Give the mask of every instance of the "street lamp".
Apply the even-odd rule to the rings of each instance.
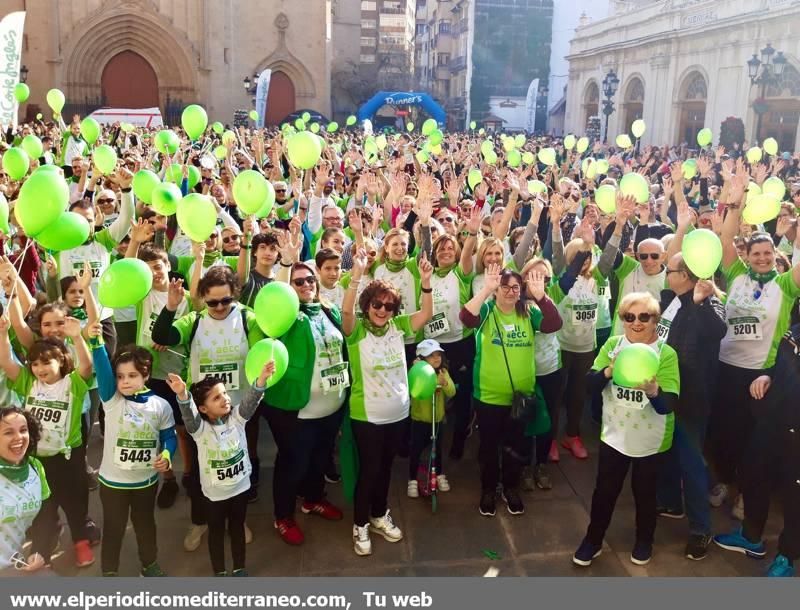
[[[22,83],[26,83],[28,78],[29,70],[26,65],[23,64],[20,70],[20,82]]]
[[[259,73],[254,73],[252,77],[248,76],[245,76],[242,82],[244,88],[247,93],[253,93],[255,88],[257,87],[257,83],[259,78]]]
[[[602,82],[603,93],[606,99],[603,102],[603,113],[605,116],[605,125],[603,141],[605,144],[607,141],[609,117],[614,112],[615,108],[613,98],[618,88],[620,81],[615,72],[612,68],[607,74]]]
[[[746,62],[751,83],[751,87],[755,85],[760,85],[759,99],[763,99],[766,93],[767,86],[771,84],[780,86],[787,61],[782,51],[777,51],[768,43],[760,52],[761,59],[755,54]],[[757,115],[756,134],[756,139],[760,141],[761,137],[762,118],[767,109],[763,106],[754,104],[753,108]]]

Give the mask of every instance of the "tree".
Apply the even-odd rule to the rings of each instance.
[[[719,144],[730,150],[734,148],[734,143],[738,143],[741,148],[745,138],[745,127],[741,118],[728,116],[721,124]]]

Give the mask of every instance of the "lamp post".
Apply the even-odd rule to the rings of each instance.
[[[603,101],[603,113],[605,116],[605,123],[603,139],[603,143],[607,143],[609,117],[614,112],[615,108],[613,98],[618,88],[620,81],[615,72],[612,68],[607,74],[602,82],[603,93],[605,97]]]
[[[245,90],[248,94],[254,94],[256,89],[259,77],[259,73],[253,73],[252,78],[249,76],[245,76],[242,82],[243,86]]]
[[[747,61],[748,73],[751,82],[751,86],[760,85],[759,99],[763,99],[765,95],[767,86],[771,84],[780,85],[787,60],[782,51],[777,51],[772,47],[771,43],[767,43],[766,47],[760,51],[761,59],[755,54]],[[761,137],[762,118],[767,109],[761,105],[757,106],[754,103],[753,108],[757,116],[757,120],[755,137],[760,143]]]

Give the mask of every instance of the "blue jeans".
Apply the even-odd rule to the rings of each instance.
[[[705,439],[706,418],[685,419],[676,414],[672,448],[667,453],[659,480],[657,496],[659,507],[681,510],[684,506],[688,517],[690,534],[710,535],[711,531],[710,508],[708,502],[708,473],[702,450]]]

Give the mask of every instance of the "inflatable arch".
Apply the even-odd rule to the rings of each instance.
[[[372,98],[359,108],[357,116],[359,122],[372,118],[379,108],[385,105],[394,107],[398,106],[417,105],[422,106],[424,110],[442,126],[445,125],[446,118],[446,114],[443,108],[427,93],[413,92],[399,92],[379,91]]]

